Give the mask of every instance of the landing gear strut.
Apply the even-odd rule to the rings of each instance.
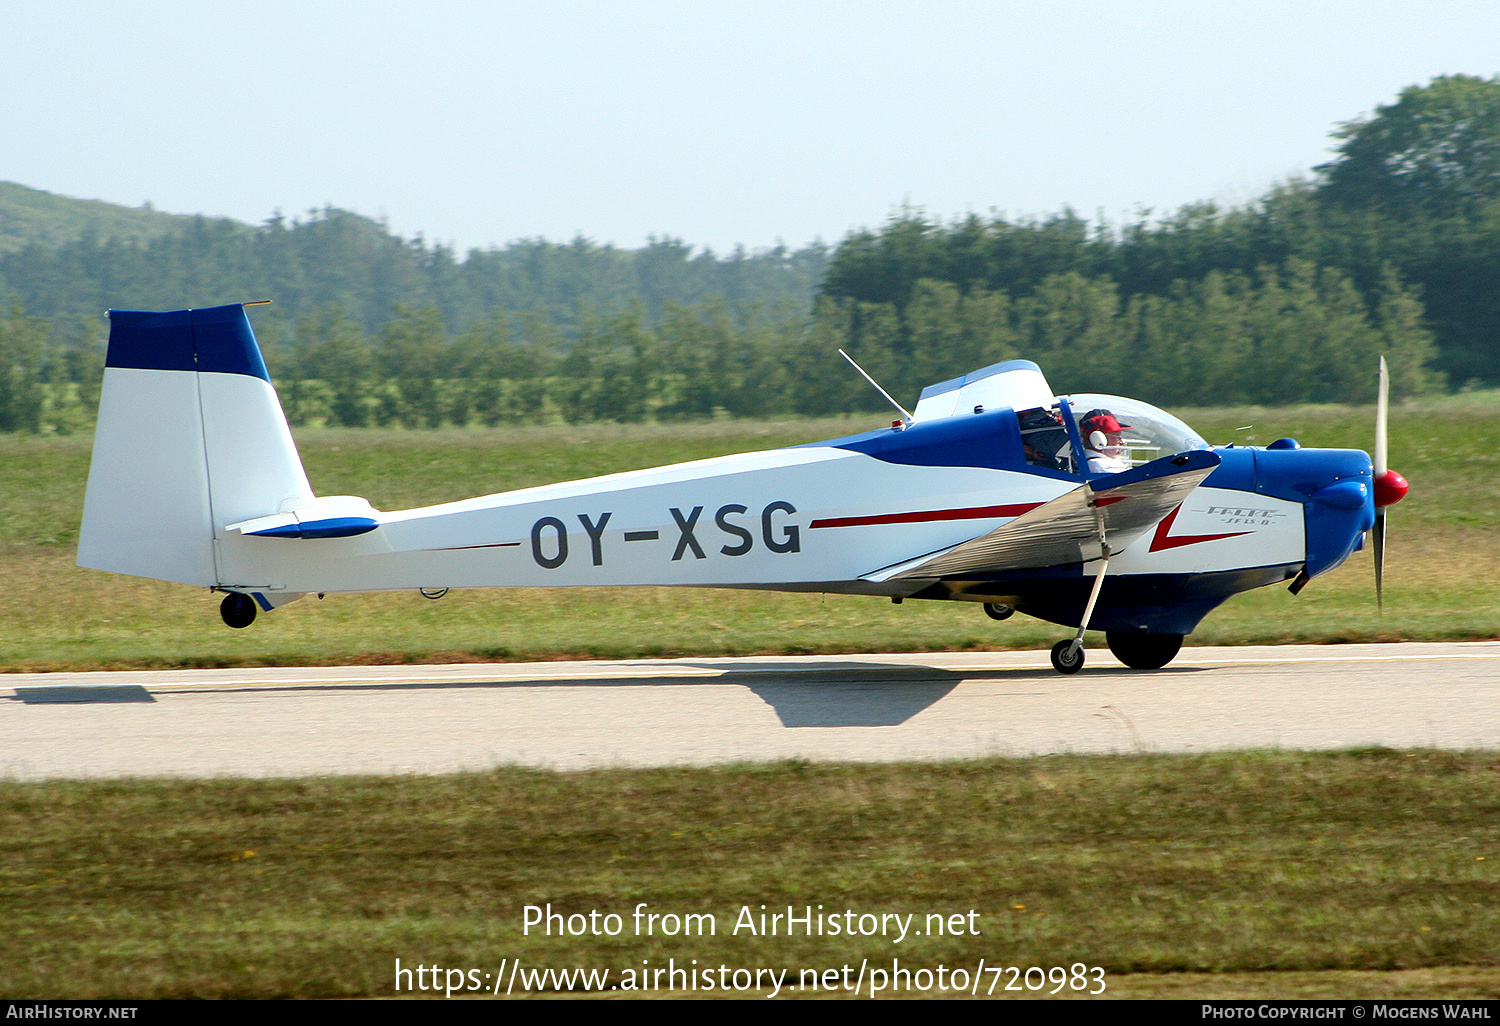
[[[1157,634],[1109,631],[1105,634],[1109,650],[1123,663],[1132,669],[1151,670],[1162,668],[1177,655],[1182,645],[1183,635],[1175,634]]]
[[[1100,548],[1100,563],[1074,639],[1057,643],[1051,650],[1051,661],[1054,669],[1063,674],[1074,674],[1082,668],[1084,661],[1083,638],[1096,606],[1106,574],[1111,553],[1100,508],[1090,494],[1088,502],[1094,513]]]
[[[254,622],[257,612],[256,602],[248,595],[236,592],[230,592],[225,596],[220,608],[221,616],[225,624],[232,628],[241,629],[249,626]]]

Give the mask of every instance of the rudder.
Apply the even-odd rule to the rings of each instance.
[[[311,504],[313,495],[242,304],[169,312],[113,311],[96,432],[76,559],[80,566],[200,586],[226,585],[219,570],[217,543],[226,525]]]

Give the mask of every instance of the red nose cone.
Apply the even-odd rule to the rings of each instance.
[[[1406,496],[1409,489],[1409,484],[1400,474],[1388,468],[1381,474],[1377,476],[1374,482],[1374,505],[1378,508],[1389,506],[1399,501]]]

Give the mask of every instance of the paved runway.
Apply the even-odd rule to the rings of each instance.
[[[929,654],[377,667],[335,667],[0,675],[0,779],[132,776],[278,776],[362,773],[435,773],[515,764],[562,769],[800,759],[830,761],[933,759],[1068,752],[1185,752],[1251,748],[1328,749],[1354,746],[1500,748],[1500,643],[1187,648],[1169,668],[1152,673],[1126,670],[1101,649],[1090,650],[1084,672],[1068,678],[1051,671],[1046,652]]]

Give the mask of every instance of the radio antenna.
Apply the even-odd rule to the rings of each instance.
[[[905,421],[910,424],[914,419],[913,415],[902,406],[882,387],[846,352],[840,347],[838,351],[854,368],[863,377],[890,403],[902,414]]]

